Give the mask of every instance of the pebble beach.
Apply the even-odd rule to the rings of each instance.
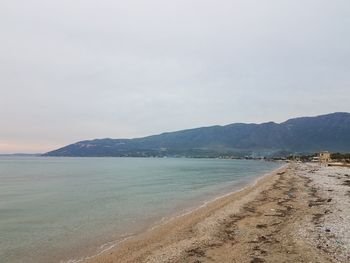
[[[254,184],[239,191],[216,200],[183,216],[175,218],[151,230],[125,241],[118,246],[99,255],[85,260],[89,263],[126,262],[186,262],[190,263],[209,262],[248,262],[252,263],[267,262],[350,262],[350,169],[345,167],[329,167],[318,164],[290,163],[268,175],[264,176]]]

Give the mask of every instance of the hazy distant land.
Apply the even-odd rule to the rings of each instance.
[[[282,123],[269,122],[260,124],[252,124],[236,123],[223,126],[212,126],[166,133],[142,138],[128,139],[100,139],[81,141],[44,154],[46,156],[78,156],[85,157],[104,156],[127,157],[149,157],[153,156],[162,157],[211,157],[228,156],[241,157],[245,156],[258,157],[275,157],[298,153],[312,153],[325,150],[336,152],[347,152],[350,148],[350,113],[339,112],[315,117],[305,117],[290,119]]]

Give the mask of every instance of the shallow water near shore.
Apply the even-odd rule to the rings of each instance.
[[[0,262],[60,262],[95,254],[114,242],[144,230],[161,219],[192,208],[223,194],[239,189],[266,173],[280,167],[281,163],[260,161],[204,159],[164,158],[40,158],[0,157]]]

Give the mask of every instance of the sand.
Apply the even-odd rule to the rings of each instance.
[[[132,262],[231,262],[320,262],[350,262],[350,212],[349,208],[350,188],[350,168],[338,167],[325,167],[317,165],[293,163],[274,172],[260,179],[256,184],[212,202],[186,215],[175,218],[151,230],[125,241],[116,247],[85,261],[87,263]]]

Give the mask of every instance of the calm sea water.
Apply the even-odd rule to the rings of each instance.
[[[172,215],[199,205],[205,201],[239,188],[253,181],[258,177],[282,165],[278,163],[259,161],[202,159],[161,158],[39,158],[0,157],[0,262],[24,262],[28,263],[57,262],[80,258],[85,255],[92,255],[121,239],[144,230],[164,217]]]

